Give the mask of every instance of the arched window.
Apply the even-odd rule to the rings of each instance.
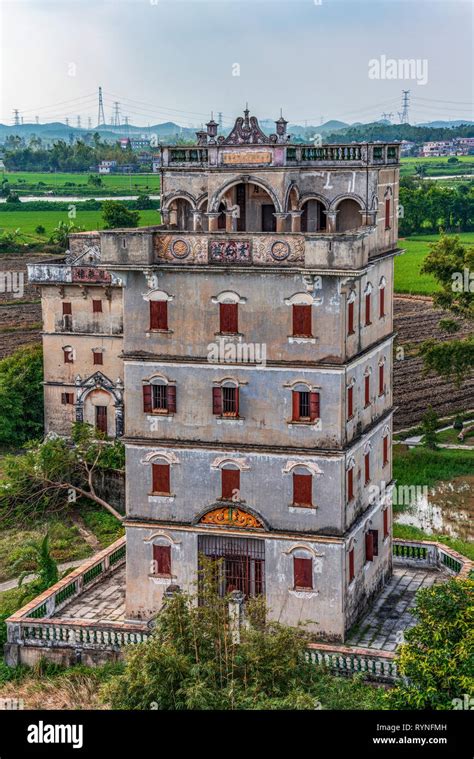
[[[294,386],[292,390],[292,420],[300,422],[312,423],[319,419],[321,414],[320,401],[320,393],[306,385],[301,383]]]
[[[292,506],[307,508],[313,506],[313,476],[311,471],[305,466],[298,466],[293,468],[292,472],[293,486],[293,499]]]
[[[239,384],[234,380],[227,380],[216,386],[213,387],[212,395],[213,403],[213,415],[231,418],[239,418]]]
[[[176,413],[177,405],[177,398],[176,385],[170,384],[166,378],[162,377],[153,377],[143,384],[143,409],[145,413],[166,414]]]

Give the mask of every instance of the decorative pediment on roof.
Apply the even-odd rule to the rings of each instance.
[[[263,132],[260,127],[257,118],[253,116],[249,118],[249,111],[246,107],[244,111],[244,118],[238,117],[236,120],[233,128],[227,137],[222,137],[218,139],[219,144],[224,145],[257,144],[267,144],[271,142],[276,142],[276,135],[271,135],[270,137]]]
[[[85,265],[91,266],[100,263],[101,257],[100,247],[97,245],[89,245],[84,243],[82,251],[79,253],[72,253],[68,250],[65,260],[66,264],[77,266],[78,265],[87,266]]]

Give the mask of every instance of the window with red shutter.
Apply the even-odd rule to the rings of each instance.
[[[353,386],[350,386],[347,391],[347,413],[348,419],[351,419],[353,415]]]
[[[364,466],[365,480],[365,484],[368,484],[370,481],[370,454],[368,451],[364,456]]]
[[[72,349],[68,348],[69,349],[63,349],[63,353],[64,363],[74,363],[74,354]]]
[[[348,335],[354,334],[354,302],[350,302],[348,305]]]
[[[103,356],[102,352],[98,351],[93,351],[93,364],[96,365],[103,365]]]
[[[373,547],[373,536],[371,532],[372,531],[368,531],[365,536],[365,557],[366,561],[373,561],[374,552]]]
[[[311,305],[293,305],[292,309],[293,321],[293,336],[312,337],[312,310]]]
[[[234,334],[238,333],[238,303],[220,303],[220,332],[226,334]]]
[[[348,502],[350,502],[354,497],[354,489],[353,472],[353,468],[352,468],[347,471],[347,494]]]
[[[379,555],[378,546],[378,530],[373,529],[369,531],[372,536],[372,544],[373,556],[377,556]]]
[[[72,393],[62,393],[61,396],[61,403],[64,405],[74,405],[74,394]]]
[[[150,301],[150,330],[168,330],[168,302],[164,300],[162,301]]]
[[[354,564],[354,549],[352,548],[349,552],[348,556],[349,562],[349,584],[353,580],[355,575]]]
[[[365,322],[366,326],[370,325],[371,323],[371,294],[367,293],[365,297]]]
[[[305,507],[312,506],[312,474],[301,474],[293,473],[293,505],[298,506],[303,506]]]
[[[222,491],[221,498],[227,500],[240,500],[240,469],[221,469],[221,483]]]
[[[391,203],[389,198],[388,197],[385,201],[385,230],[390,229],[390,207]]]
[[[171,546],[153,545],[153,557],[155,574],[168,576],[171,575]]]
[[[93,313],[101,313],[102,311],[102,300],[93,299],[92,302],[93,309]]]
[[[152,412],[152,386],[148,384],[149,385],[143,385],[143,408],[144,412]]]
[[[384,467],[388,462],[389,459],[388,454],[388,435],[383,436],[383,463]]]
[[[382,318],[385,316],[385,289],[386,288],[382,287],[379,290],[379,317]]]
[[[382,363],[379,367],[379,395],[383,395],[384,393],[384,366]]]
[[[72,306],[71,302],[63,302],[62,305],[62,312],[63,316],[66,315],[72,315]]]
[[[313,589],[313,576],[312,565],[313,563],[311,558],[303,558],[293,557],[294,573],[294,589],[306,589],[308,590]]]
[[[170,464],[152,464],[152,492],[158,494],[170,494]]]
[[[364,379],[364,399],[365,407],[369,406],[370,404],[370,375],[367,374]]]
[[[213,414],[221,416],[222,414],[222,387],[214,387],[212,391],[213,403]]]
[[[388,517],[388,508],[385,508],[383,512],[383,525],[384,539],[389,536]]]

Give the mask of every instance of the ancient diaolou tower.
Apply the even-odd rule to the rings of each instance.
[[[246,110],[227,137],[218,136],[216,123],[211,119],[193,147],[161,147],[162,226],[100,233],[101,264],[123,287],[123,340],[127,498],[127,619],[147,619],[160,608],[165,590],[172,584],[189,591],[196,579],[200,554],[223,559],[219,591],[240,590],[247,596],[265,594],[271,616],[290,625],[304,619],[315,634],[339,640],[391,573],[391,516],[388,501],[391,479],[393,257],[397,251],[398,144],[291,145],[283,117],[276,121],[276,133],[266,136]]]

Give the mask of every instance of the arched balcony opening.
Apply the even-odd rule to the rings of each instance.
[[[361,208],[358,202],[350,198],[346,198],[339,203],[337,207],[337,212],[336,232],[342,232],[356,230],[362,225]]]
[[[312,198],[314,199],[309,199],[302,204],[301,229],[302,232],[310,233],[324,231],[326,230],[326,220],[325,207],[319,200]]]

